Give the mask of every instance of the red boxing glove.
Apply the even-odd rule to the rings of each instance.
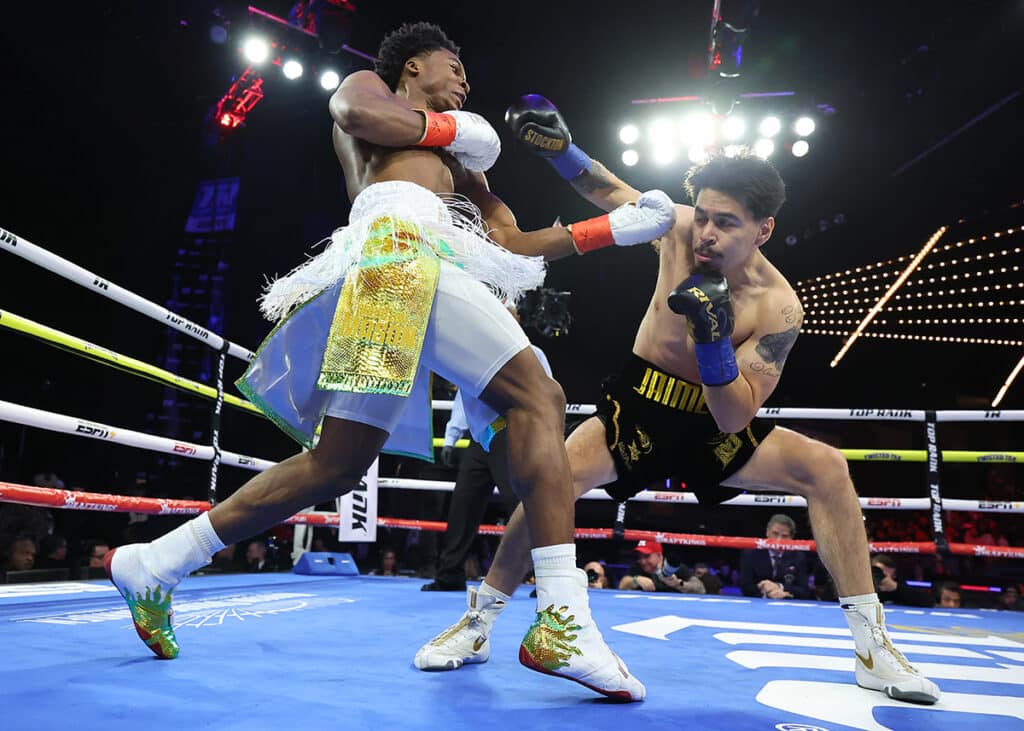
[[[454,141],[457,131],[457,120],[451,115],[421,110],[416,110],[425,115],[425,128],[423,136],[415,146],[432,147],[446,147]]]

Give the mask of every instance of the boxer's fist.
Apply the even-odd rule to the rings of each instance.
[[[567,151],[572,140],[568,127],[555,105],[545,98],[536,94],[529,94],[523,96],[509,107],[505,114],[505,121],[520,141],[524,143],[531,152],[541,157],[550,158],[560,155]]]
[[[669,197],[661,190],[652,190],[642,194],[635,203],[624,204],[605,215],[572,224],[570,230],[576,250],[582,254],[608,246],[629,246],[652,241],[666,234],[675,223],[675,206]]]
[[[727,280],[722,273],[712,269],[698,269],[688,278],[678,285],[668,298],[668,305],[673,312],[686,316],[690,321],[694,341],[698,343],[710,343],[729,338],[733,331],[733,313]]]
[[[635,203],[620,206],[608,214],[612,235],[617,246],[629,246],[653,241],[665,235],[674,226],[676,213],[675,205],[665,192],[654,189],[641,194]]]
[[[444,146],[467,170],[483,172],[491,168],[497,160],[501,150],[500,140],[495,130],[482,116],[473,113],[459,110],[453,110],[442,113],[455,119],[455,134],[451,142]]]
[[[726,385],[738,377],[738,369],[730,338],[733,331],[734,319],[727,280],[722,273],[710,268],[698,268],[691,276],[678,285],[668,298],[668,306],[674,312],[687,317],[695,347],[695,351],[702,382],[710,387]]]

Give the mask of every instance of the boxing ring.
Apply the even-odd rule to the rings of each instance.
[[[521,590],[494,629],[490,662],[448,673],[422,673],[411,665],[415,649],[462,613],[462,594],[419,592],[421,582],[404,578],[242,574],[193,576],[176,589],[174,622],[183,653],[173,663],[156,660],[138,643],[125,603],[105,580],[0,585],[0,685],[4,690],[3,728],[125,728],[163,722],[175,727],[224,729],[338,723],[353,729],[468,727],[506,723],[541,728],[659,728],[682,722],[699,728],[800,730],[958,728],[965,722],[979,729],[1024,728],[1024,614],[892,607],[887,614],[893,640],[944,692],[937,706],[904,705],[853,684],[853,643],[837,605],[830,603],[592,590],[591,604],[607,640],[649,688],[646,702],[620,707],[570,684],[526,671],[517,664],[518,643],[533,617],[533,601]],[[228,356],[247,361],[252,352],[1,228],[0,247],[207,344],[220,355],[216,383],[199,383],[0,309],[0,326],[212,401],[211,444],[191,443],[0,400],[0,420],[210,463],[210,501],[120,496],[0,482],[0,501],[64,509],[191,515],[209,509],[222,467],[261,472],[274,462],[221,448],[219,418],[224,405],[257,414],[255,408],[224,390],[223,369]],[[872,551],[1023,559],[1024,547],[965,544],[946,540],[943,511],[1024,513],[1024,501],[943,499],[939,471],[941,463],[1022,463],[1024,452],[940,450],[937,425],[944,422],[1019,422],[1024,411],[945,411],[767,408],[760,415],[778,419],[901,421],[924,426],[925,450],[843,449],[848,460],[921,463],[924,496],[860,498],[863,509],[928,511],[933,535],[931,542],[873,542]],[[576,529],[578,539],[646,539],[679,546],[813,550],[813,541],[770,542],[763,538],[632,530],[621,526]],[[753,494],[735,497],[724,505],[801,507],[798,496]],[[380,477],[379,489],[451,490],[452,483]],[[641,492],[637,501],[696,504],[692,493],[666,490]],[[414,530],[444,530],[442,522],[378,517],[376,525]],[[339,526],[338,513],[303,512],[286,521],[294,525]],[[592,414],[593,406],[572,405],[569,414]],[[502,526],[482,526],[481,533],[501,533]],[[584,499],[611,499],[598,489]]]

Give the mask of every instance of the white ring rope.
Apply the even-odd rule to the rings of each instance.
[[[804,408],[789,408],[767,407],[759,410],[757,416],[763,418],[803,420],[807,419],[861,421],[889,421],[924,422],[926,418],[926,410],[880,409]],[[942,422],[1013,421],[1024,421],[1024,410],[996,410],[952,410],[936,411],[936,420]],[[589,415],[596,412],[596,405],[588,404],[568,404],[566,410],[567,415]],[[448,411],[452,410],[453,400],[432,400],[432,407],[436,410]]]
[[[213,457],[213,447],[148,434],[69,416],[57,414],[0,400],[0,419],[28,426],[90,438],[163,453],[176,454],[186,458],[208,460]],[[992,500],[985,501],[942,499],[942,509],[950,511],[970,511],[1016,513],[1024,513],[1024,502]],[[806,501],[797,495],[744,494],[722,503],[729,506],[779,506],[806,507]],[[929,498],[860,498],[862,509],[925,510],[930,506]],[[378,484],[380,488],[440,491],[453,491],[455,482],[381,477]],[[631,500],[639,502],[668,502],[686,504],[698,504],[693,493],[645,490]],[[228,451],[222,451],[222,464],[238,467],[260,473],[277,463]],[[605,490],[597,489],[586,493],[582,499],[593,500],[613,500]]]
[[[215,350],[220,350],[227,342],[228,354],[249,362],[254,356],[253,352],[235,343],[226,340],[219,335],[167,309],[107,280],[0,227],[0,247],[83,287],[94,291],[139,313],[161,322],[209,346]]]
[[[112,426],[71,416],[57,414],[0,400],[0,419],[32,427],[81,436],[162,453],[175,454],[189,459],[211,460],[215,454],[212,445],[201,445]],[[222,450],[220,463],[255,471],[263,471],[276,463],[270,461]]]

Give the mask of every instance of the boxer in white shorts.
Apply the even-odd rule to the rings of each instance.
[[[534,670],[570,679],[623,702],[641,700],[646,692],[605,643],[589,612],[586,576],[575,567],[573,488],[563,441],[565,394],[544,372],[519,327],[495,295],[514,298],[543,281],[544,261],[614,245],[634,245],[658,238],[673,226],[674,208],[665,193],[655,190],[608,214],[563,228],[521,232],[509,208],[489,191],[484,173],[496,161],[501,145],[493,128],[479,116],[461,110],[470,88],[456,48],[436,25],[404,25],[382,41],[375,72],[361,70],[348,76],[331,99],[334,144],[353,204],[348,226],[335,232],[324,252],[273,284],[263,298],[262,310],[278,322],[238,386],[275,424],[307,447],[320,427],[316,446],[261,473],[212,510],[151,543],[123,546],[107,554],[107,572],[128,603],[139,636],[158,657],[174,658],[180,650],[170,620],[172,592],[181,579],[208,562],[215,551],[260,532],[304,508],[350,492],[383,448],[432,459],[429,430],[428,372],[432,369],[464,389],[473,438],[485,445],[493,431],[507,427],[511,481],[524,506],[534,548],[539,611],[519,650],[521,663]]]

